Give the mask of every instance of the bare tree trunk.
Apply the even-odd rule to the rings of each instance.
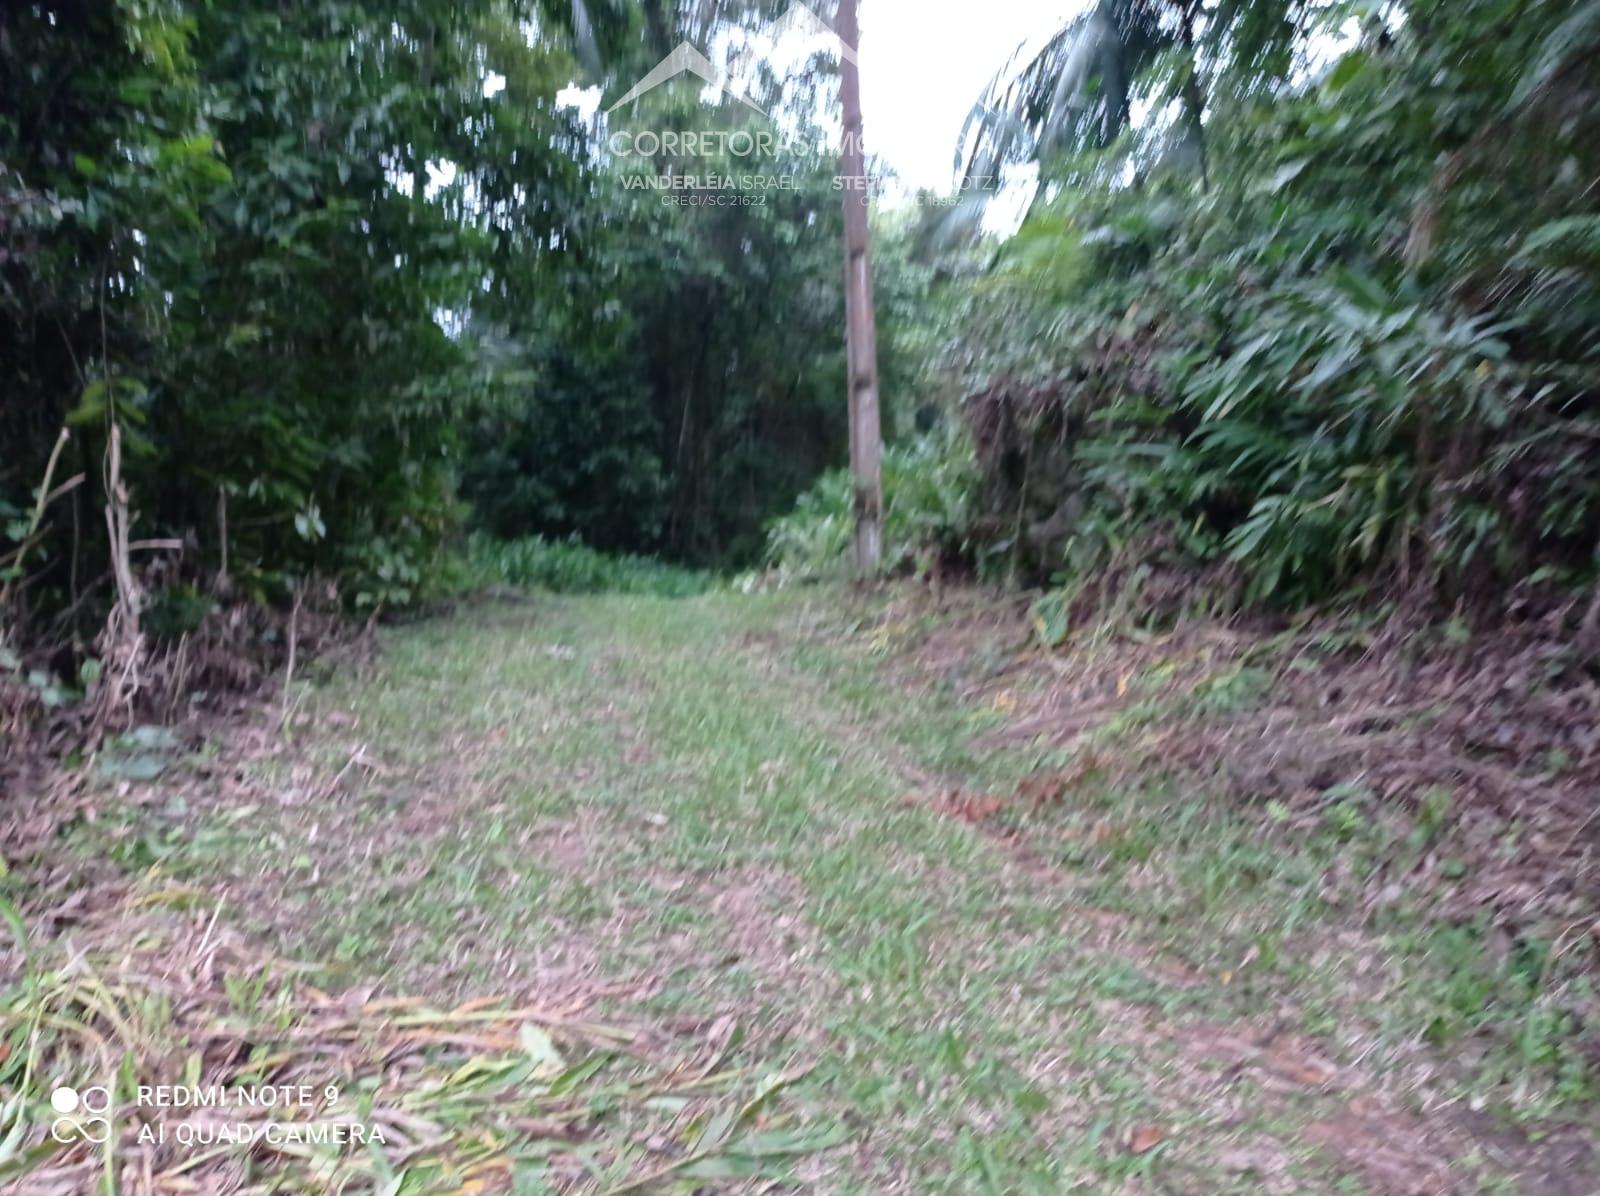
[[[857,63],[847,54],[841,62],[841,98],[844,116],[841,169],[846,245],[846,295],[851,469],[854,484],[855,530],[855,565],[859,576],[875,575],[882,563],[883,507],[881,467],[881,432],[875,315],[870,250],[870,196],[866,171],[859,72]],[[839,0],[838,35],[853,52],[859,44],[858,0]]]
[[[1210,190],[1209,167],[1209,151],[1204,121],[1205,102],[1197,78],[1199,66],[1195,49],[1195,26],[1199,15],[1197,2],[1192,2],[1184,12],[1182,28],[1182,44],[1191,57],[1188,75],[1182,90],[1182,95],[1185,117],[1197,153],[1202,193]]]

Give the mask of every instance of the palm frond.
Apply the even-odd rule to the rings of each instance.
[[[602,61],[594,29],[594,25],[586,0],[572,0],[572,18],[574,50],[582,66],[593,74],[598,75],[602,68]]]
[[[1071,22],[1019,69],[1020,51],[987,86],[962,134],[968,179],[1052,153],[1104,148],[1114,142],[1130,124],[1130,95],[1135,80],[1156,57],[1175,43],[1175,32],[1163,6],[1154,0],[1103,0]]]

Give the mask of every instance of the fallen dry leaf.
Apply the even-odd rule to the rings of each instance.
[[[1000,798],[988,797],[983,798],[965,797],[958,800],[954,810],[956,816],[968,822],[975,823],[986,821],[996,816],[1004,809],[1005,804]]]
[[[1067,790],[1067,782],[1061,775],[1035,775],[1024,779],[1017,785],[1017,795],[1039,808],[1056,805],[1062,802]]]
[[[1268,1061],[1268,1068],[1274,1074],[1295,1083],[1310,1087],[1322,1087],[1337,1077],[1337,1068],[1324,1060],[1295,1054],[1282,1050],[1274,1052]]]
[[[1131,1131],[1128,1142],[1128,1150],[1134,1155],[1142,1155],[1148,1153],[1165,1140],[1169,1136],[1163,1129],[1152,1126],[1137,1126]]]

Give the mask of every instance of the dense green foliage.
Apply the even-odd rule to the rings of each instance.
[[[929,436],[887,448],[883,461],[884,507],[884,567],[894,572],[908,568],[922,575],[966,555],[972,549],[964,534],[972,520],[972,505],[977,482],[970,446],[961,438]],[[793,511],[773,521],[768,531],[769,560],[782,574],[810,578],[845,574],[855,527],[851,480],[847,469],[828,472],[798,500]]]
[[[0,31],[5,60],[31,69],[5,72],[4,208],[22,228],[9,227],[0,333],[7,346],[0,481],[13,499],[39,483],[45,451],[64,422],[76,430],[66,467],[92,480],[52,512],[34,559],[55,566],[33,580],[45,606],[86,597],[108,565],[100,542],[100,456],[113,426],[126,443],[125,474],[141,533],[187,539],[187,551],[269,593],[278,577],[316,567],[358,581],[372,602],[408,600],[426,556],[453,516],[448,474],[453,418],[466,393],[467,350],[442,330],[435,313],[463,302],[472,283],[473,235],[439,203],[416,203],[405,192],[428,159],[448,152],[442,132],[481,106],[464,80],[473,42],[449,6],[383,6],[384,20],[354,4],[321,4],[277,12],[248,4],[172,4],[11,8]],[[423,77],[452,72],[453,88]]]
[[[519,294],[481,314],[481,328],[504,385],[472,422],[461,490],[482,529],[510,539],[528,533],[575,534],[602,550],[656,553],[701,564],[749,561],[760,554],[762,525],[846,452],[840,395],[844,366],[839,255],[842,221],[832,162],[803,148],[828,142],[828,135],[805,124],[820,79],[805,87],[770,85],[761,98],[784,121],[790,143],[756,160],[721,154],[615,152],[594,170],[585,204],[585,239],[558,288],[541,294],[532,321]],[[605,145],[614,148],[640,133],[666,129],[729,134],[749,128],[750,112],[731,105],[707,109],[686,88],[664,89],[609,117]],[[637,185],[641,176],[734,176],[753,172],[788,184],[752,193],[758,201],[684,209]],[[901,256],[884,259],[885,320],[914,300],[919,283]],[[884,371],[893,385],[918,368],[888,336]]]
[[[536,537],[507,541],[479,536],[471,541],[465,584],[473,589],[503,586],[570,594],[620,593],[678,597],[690,596],[708,591],[714,579],[708,574],[640,556],[605,554],[576,541],[554,541]]]
[[[968,412],[984,463],[983,536],[1013,549],[1029,572],[1105,576],[1210,566],[1211,599],[1226,584],[1238,599],[1290,603],[1319,600],[1361,583],[1408,594],[1500,598],[1522,580],[1590,581],[1600,538],[1600,261],[1593,248],[1600,217],[1600,7],[1521,0],[1375,5],[1279,0],[1271,4],[1103,4],[1008,90],[1022,124],[991,118],[976,161],[1037,156],[1045,181],[1021,234],[999,249],[990,273],[952,292],[975,356]],[[1084,126],[1076,94],[1090,95],[1106,119]]]
[[[508,347],[506,360],[519,377],[474,423],[463,486],[485,530],[512,537],[531,529],[574,534],[607,551],[652,550],[702,562],[749,555],[762,522],[843,453],[843,425],[836,412],[843,358],[839,335],[837,202],[816,167],[793,163],[807,185],[771,195],[765,205],[712,207],[692,212],[666,207],[655,193],[627,192],[617,176],[599,180],[604,206],[591,217],[600,222],[571,289],[544,301],[560,334]],[[649,167],[667,173],[710,169],[687,164]],[[688,126],[694,116],[666,115],[669,127]]]
[[[577,536],[597,548],[720,563],[758,558],[765,523],[843,454],[839,201],[826,151],[762,160],[761,172],[791,180],[751,204],[670,207],[635,175],[732,173],[744,162],[626,156],[609,139],[618,129],[738,128],[767,120],[732,102],[707,104],[692,83],[662,88],[604,121],[557,97],[579,83],[613,98],[687,32],[703,40],[700,5],[514,0],[325,0],[286,8],[243,0],[123,0],[93,5],[47,2],[6,7],[0,19],[0,568],[9,582],[0,629],[19,641],[87,645],[116,594],[117,539],[103,513],[122,483],[133,525],[133,570],[151,591],[178,584],[283,601],[301,576],[322,574],[359,610],[407,605],[442,577],[440,562],[472,527],[509,539]],[[751,85],[802,145],[827,145],[828,133],[807,127],[833,77],[823,58],[795,82],[764,75]],[[915,270],[886,271],[885,313],[915,301]],[[780,6],[750,2],[721,13],[723,22],[770,22]],[[890,379],[914,371],[888,328],[884,351]],[[107,475],[113,433],[123,444],[119,478]],[[43,482],[70,487],[33,510]],[[49,457],[64,426],[71,434],[52,473]]]
[[[730,132],[759,119],[733,100],[708,105],[693,86],[664,87],[602,118],[557,98],[575,83],[595,83],[604,104],[683,36],[771,22],[785,4],[572,3],[330,0],[285,9],[235,0],[12,5],[0,22],[0,512],[7,626],[82,648],[114,594],[113,432],[146,583],[282,598],[298,576],[324,574],[360,609],[413,602],[469,528],[510,542],[536,537],[705,565],[758,560],[767,526],[771,557],[801,572],[826,568],[846,542],[846,485],[832,474],[786,518],[796,496],[844,458],[838,202],[817,122],[833,80],[826,58],[787,81],[762,68],[742,81],[793,142],[760,168],[790,181],[754,202],[675,208],[639,176],[738,173],[739,156],[617,150],[614,133],[678,128]],[[891,556],[903,565],[960,553],[1036,577],[1167,570],[1205,576],[1227,601],[1299,604],[1368,584],[1425,596],[1503,595],[1525,580],[1588,584],[1600,535],[1596,339],[1600,313],[1597,4],[1478,0],[1449,5],[1318,0],[1101,0],[982,96],[961,147],[975,176],[1037,166],[1041,185],[1019,234],[999,242],[974,232],[981,203],[884,223],[878,245],[880,338],[888,419]],[[977,484],[952,433],[925,418],[940,402],[976,448]]]

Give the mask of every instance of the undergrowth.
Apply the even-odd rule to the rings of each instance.
[[[943,559],[966,555],[968,522],[976,494],[977,474],[970,447],[960,438],[940,435],[886,448],[882,460],[884,503],[884,566],[891,571],[911,570],[924,575],[936,569]],[[793,511],[768,525],[768,561],[782,575],[803,578],[838,576],[848,571],[854,524],[851,476],[847,470],[836,470],[826,474],[800,497]]]
[[[1436,849],[1454,846],[1427,807],[1409,815],[1383,806],[1355,787],[1309,817],[1276,802],[1258,808],[1196,789],[1194,779],[1155,772],[1136,780],[1085,777],[1050,811],[1003,812],[1012,828],[1049,847],[1062,866],[1094,877],[1086,892],[1094,903],[1132,915],[1152,929],[1177,959],[1218,984],[1212,1000],[1218,1010],[1248,1015],[1265,1001],[1300,1010],[1307,1030],[1354,1058],[1369,1050],[1391,1066],[1420,1049],[1450,1057],[1444,1071],[1474,1108],[1494,1108],[1525,1122],[1571,1113],[1600,1100],[1600,1074],[1587,1055],[1595,1046],[1585,1027],[1597,1004],[1582,938],[1549,926],[1505,927],[1487,910],[1471,915],[1453,907],[1449,894],[1470,864]],[[1352,953],[1350,934],[1364,945]]]
[[[711,574],[641,556],[603,554],[575,540],[560,541],[536,536],[512,541],[499,541],[480,536],[471,539],[464,580],[469,588],[500,585],[570,594],[614,593],[684,598],[708,591],[716,580]]]
[[[397,1196],[450,1192],[602,1193],[606,1196],[782,1176],[795,1158],[835,1144],[834,1132],[799,1125],[778,1107],[778,1094],[799,1076],[734,1066],[721,1048],[697,1062],[660,1063],[642,1031],[591,1020],[577,1003],[512,1005],[491,997],[448,1007],[415,998],[323,993],[303,967],[266,956],[224,926],[202,891],[168,885],[97,910],[69,951],[59,940],[30,947],[21,914],[0,900],[24,964],[0,993],[0,1188],[35,1194],[221,1192],[252,1196],[291,1191]]]

